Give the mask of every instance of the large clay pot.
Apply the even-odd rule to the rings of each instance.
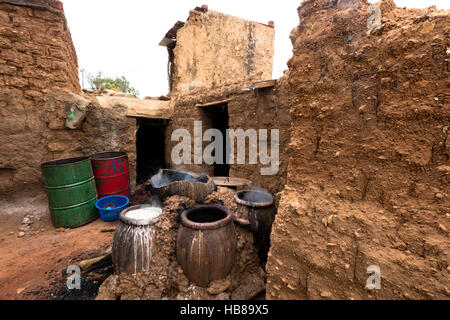
[[[154,244],[156,234],[154,226],[160,219],[157,217],[150,219],[132,219],[127,217],[127,213],[137,209],[151,207],[147,205],[138,205],[122,211],[119,217],[119,223],[114,234],[112,252],[112,261],[115,272],[119,274],[123,273],[132,275],[140,272],[149,270],[152,258],[155,248]]]
[[[197,202],[201,202],[210,194],[215,191],[215,185],[212,179],[206,175],[199,175],[194,173],[179,171],[164,169],[147,181],[146,186],[151,192],[152,194],[157,195],[162,199],[163,199],[169,196],[176,195],[185,196],[190,198]]]
[[[188,279],[201,287],[207,287],[211,281],[223,279],[230,273],[234,260],[237,243],[237,237],[233,222],[233,216],[230,210],[222,206],[214,205],[202,205],[183,212],[181,216],[182,226],[179,227],[177,238],[177,259]]]
[[[270,236],[273,222],[274,222],[276,211],[272,195],[263,191],[258,191],[244,190],[236,193],[235,198],[238,206],[238,210],[241,212],[240,216],[244,216],[248,218],[250,228],[254,236],[254,240],[255,246],[258,250],[258,255],[261,260],[266,261],[268,252],[270,248]]]

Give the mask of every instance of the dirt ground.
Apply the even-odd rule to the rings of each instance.
[[[49,215],[45,215],[39,218],[32,224],[31,229],[25,236],[19,238],[20,228],[24,217],[20,215],[6,215],[2,214],[0,229],[0,299],[8,300],[17,299],[66,299],[75,298],[88,299],[93,296],[89,294],[85,295],[80,292],[67,292],[65,282],[62,277],[62,273],[69,265],[75,265],[82,260],[101,255],[112,243],[113,232],[103,232],[106,230],[115,229],[117,222],[107,223],[99,219],[85,226],[74,229],[57,230],[53,226]],[[96,293],[96,283],[90,284]]]

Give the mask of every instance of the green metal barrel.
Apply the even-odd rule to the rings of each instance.
[[[57,228],[63,227],[68,228],[77,227],[88,223],[96,219],[98,215],[95,204],[98,198],[96,188],[90,157],[81,157],[79,158],[65,159],[53,161],[41,164],[41,168],[49,205],[50,212],[53,224]]]

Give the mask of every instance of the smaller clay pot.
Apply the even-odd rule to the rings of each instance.
[[[226,278],[230,272],[234,261],[237,242],[237,237],[233,221],[233,215],[229,209],[225,207],[217,205],[200,205],[183,212],[181,216],[182,226],[179,227],[177,238],[177,259],[188,279],[201,287],[207,287],[212,281]]]
[[[140,272],[149,270],[153,254],[155,250],[155,242],[156,234],[154,226],[159,221],[159,217],[138,220],[127,217],[127,213],[134,210],[152,207],[147,205],[137,205],[129,208],[121,212],[119,219],[119,223],[114,234],[112,250],[112,256],[113,266],[116,273],[135,274]]]
[[[268,252],[270,248],[270,236],[273,222],[274,222],[276,211],[272,195],[266,192],[262,191],[243,190],[236,193],[235,198],[238,208],[240,212],[240,216],[247,217],[250,228],[254,236],[254,240],[255,246],[258,250],[258,255],[261,260],[266,261]]]

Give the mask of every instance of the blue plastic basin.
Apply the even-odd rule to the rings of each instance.
[[[99,212],[100,218],[104,221],[114,221],[118,220],[120,213],[126,208],[129,203],[129,199],[127,197],[119,195],[115,195],[111,196],[107,196],[96,201],[95,206]]]

